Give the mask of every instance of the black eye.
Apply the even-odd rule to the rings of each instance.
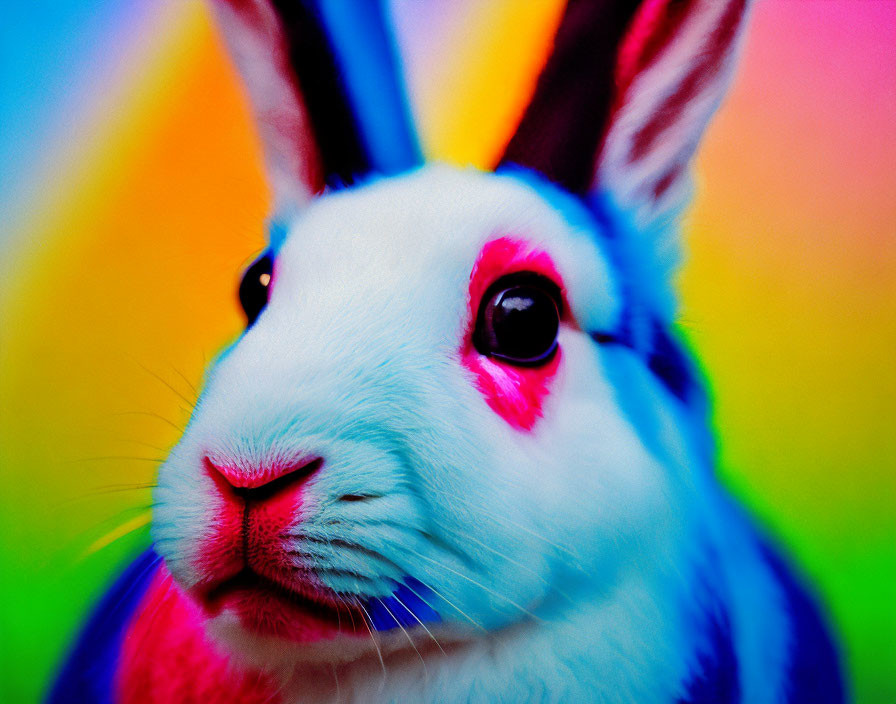
[[[273,261],[270,255],[264,254],[251,264],[244,274],[239,286],[238,294],[241,305],[247,318],[247,327],[251,327],[268,302],[269,288],[271,280]]]
[[[500,279],[489,288],[481,302],[473,336],[474,345],[481,354],[500,359],[519,366],[537,366],[550,360],[557,348],[557,336],[561,314],[561,300],[559,288],[550,280],[534,273],[522,272]]]

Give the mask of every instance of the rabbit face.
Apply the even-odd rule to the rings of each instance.
[[[673,474],[655,457],[624,412],[615,378],[665,398],[640,361],[628,350],[595,342],[594,332],[614,330],[623,314],[619,280],[600,244],[604,234],[574,201],[524,179],[437,166],[329,195],[316,202],[296,221],[274,259],[268,302],[255,322],[213,367],[188,429],[160,472],[153,534],[157,545],[176,581],[201,607],[213,631],[232,645],[249,642],[256,656],[267,641],[301,659],[333,654],[336,640],[342,657],[374,647],[372,632],[389,648],[431,637],[465,639],[571,608],[572,593],[604,594],[635,561],[647,560],[675,531]],[[522,272],[524,285],[551,296],[557,318],[556,345],[524,360],[508,359],[482,329],[497,281],[517,281]],[[550,320],[535,331],[544,338],[553,336]]]

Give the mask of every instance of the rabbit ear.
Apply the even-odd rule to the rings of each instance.
[[[327,186],[346,185],[371,172],[390,174],[419,164],[420,152],[412,125],[383,8],[378,1],[358,3],[351,13],[343,11],[332,0],[212,0],[228,46],[247,87],[262,140],[266,163],[279,213],[298,209]]]
[[[501,160],[534,169],[576,194],[606,192],[639,231],[653,230],[679,211],[689,195],[687,167],[705,127],[721,99],[731,75],[733,58],[749,0],[569,0],[555,39],[555,47],[540,76],[531,101]]]

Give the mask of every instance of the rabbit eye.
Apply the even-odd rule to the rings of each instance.
[[[238,291],[239,300],[247,319],[247,327],[251,327],[267,304],[268,300],[273,267],[273,261],[270,255],[265,254],[260,257],[248,267],[240,283]]]
[[[505,361],[518,366],[538,366],[550,360],[557,349],[557,336],[561,314],[561,298],[559,288],[551,281],[542,276],[527,272],[522,272],[501,279],[491,286],[483,297],[479,310],[473,337],[474,346],[482,354]]]

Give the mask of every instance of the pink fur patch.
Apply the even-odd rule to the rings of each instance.
[[[205,469],[214,486],[209,511],[213,518],[201,543],[196,567],[200,578],[200,589],[206,583],[237,574],[242,568],[244,563],[242,534],[243,524],[244,502],[234,491],[232,487],[208,460]]]
[[[460,352],[462,364],[474,374],[478,388],[491,408],[515,429],[527,432],[532,430],[538,419],[542,417],[542,404],[549,390],[549,383],[559,368],[562,352],[559,348],[553,358],[542,367],[517,367],[481,354],[474,347],[472,337],[481,300],[490,285],[503,276],[517,272],[532,272],[547,277],[560,288],[563,299],[564,319],[568,317],[568,307],[562,280],[550,256],[522,240],[509,237],[501,237],[487,243],[483,248],[471,274],[468,309],[468,323]]]
[[[115,681],[116,701],[122,704],[258,704],[279,702],[278,686],[270,674],[239,667],[233,663],[208,640],[203,628],[203,616],[200,610],[175,584],[163,565],[158,570],[127,631],[123,642],[119,667]]]
[[[244,628],[255,633],[306,643],[333,638],[341,634],[355,634],[363,624],[361,612],[338,600],[322,586],[312,570],[304,566],[299,555],[293,550],[290,534],[300,526],[305,480],[314,473],[310,472],[270,495],[256,495],[250,499],[241,494],[242,487],[260,488],[278,477],[288,474],[296,465],[273,466],[255,471],[206,460],[206,471],[215,486],[211,511],[213,519],[201,543],[196,566],[200,579],[190,593],[203,607],[206,617],[214,617],[225,611],[235,614]],[[309,464],[301,460],[298,471]]]

